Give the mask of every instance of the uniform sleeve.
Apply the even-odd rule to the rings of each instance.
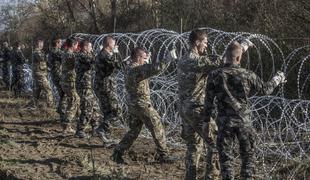
[[[167,65],[164,61],[159,62],[161,63],[145,64],[134,68],[134,71],[137,81],[141,81],[145,79],[149,78],[161,72]]]
[[[193,67],[192,69],[197,72],[204,73],[202,72],[207,72],[207,73],[217,68],[223,64],[223,62],[221,58],[211,59],[207,56],[203,56],[199,57],[194,57],[196,58],[194,62],[193,60]]]
[[[208,77],[207,81],[207,85],[205,95],[204,105],[205,115],[204,121],[207,123],[209,123],[212,116],[212,113],[214,108],[215,90],[215,85],[213,79],[214,79],[211,73]]]
[[[267,82],[262,81],[254,72],[249,72],[249,83],[254,90],[259,93],[263,95],[268,95],[272,93],[277,86],[275,81],[273,80],[271,80]]]

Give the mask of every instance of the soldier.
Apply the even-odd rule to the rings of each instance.
[[[3,52],[2,56],[3,60],[2,61],[2,74],[3,80],[5,84],[5,87],[9,89],[10,85],[10,75],[9,71],[10,67],[10,57],[11,51],[9,47],[8,42],[4,42],[3,45],[2,54]]]
[[[22,51],[21,50],[21,45],[23,45],[19,42],[16,42],[16,43],[12,51],[11,56],[12,74],[12,79],[11,88],[13,91],[15,97],[16,97],[20,96],[22,92],[25,92],[24,83],[23,85],[24,77],[23,66],[26,61],[26,59],[24,56]]]
[[[53,84],[56,88],[57,93],[59,97],[59,100],[57,106],[57,112],[59,113],[60,117],[60,118],[64,118],[65,114],[64,110],[65,106],[64,92],[63,91],[61,88],[60,80],[61,80],[61,60],[63,52],[62,52],[61,48],[62,44],[62,40],[59,38],[57,38],[52,41],[52,47],[49,53],[48,64],[50,69],[51,79],[53,83]]]
[[[61,107],[65,109],[64,110],[65,114],[63,118],[61,118],[63,130],[64,130],[64,133],[73,133],[74,131],[71,126],[70,123],[79,115],[79,111],[80,99],[77,93],[76,88],[76,74],[75,70],[76,52],[75,52],[78,46],[78,41],[70,38],[66,40],[67,48],[67,50],[63,53],[62,57],[61,72],[61,89],[63,90],[64,94],[64,98],[66,101],[66,107]]]
[[[251,122],[250,117],[251,112],[249,108],[248,97],[253,90],[262,94],[271,94],[278,85],[285,82],[285,77],[283,72],[279,72],[271,80],[266,83],[261,80],[255,73],[246,69],[240,67],[242,52],[246,50],[251,43],[248,41],[243,41],[242,44],[235,42],[229,45],[225,54],[227,63],[223,68],[218,69],[210,73],[207,82],[205,102],[205,115],[203,128],[207,136],[208,134],[208,125],[210,127],[211,113],[215,97],[217,99],[218,117],[217,123],[219,130],[218,129],[217,146],[218,147],[220,162],[222,179],[227,180],[234,179],[232,162],[233,156],[231,148],[235,138],[239,139],[240,153],[242,162],[241,169],[241,179],[247,180],[255,178],[255,138],[256,134]]]
[[[199,159],[203,149],[203,143],[204,133],[202,132],[203,116],[203,105],[206,81],[208,72],[213,69],[219,66],[222,62],[220,58],[215,58],[205,55],[208,41],[206,31],[199,29],[192,31],[189,36],[190,50],[178,63],[177,68],[178,76],[180,108],[179,112],[183,122],[181,137],[186,141],[187,149],[185,161],[186,170],[185,179],[189,180],[196,179],[196,169],[199,163]],[[217,179],[219,175],[219,167],[217,154],[215,154],[216,147],[207,146],[208,152],[207,151],[206,161],[207,169],[205,173],[205,179]],[[215,121],[211,121],[214,125],[211,129],[211,133],[215,139],[216,131]]]
[[[38,103],[40,96],[41,92],[43,91],[46,97],[46,102],[48,107],[52,107],[54,103],[53,102],[53,97],[50,85],[48,79],[47,80],[48,72],[47,61],[46,56],[42,50],[44,46],[44,41],[40,39],[36,41],[36,45],[35,49],[33,53],[32,71],[33,73],[33,93],[34,101],[35,105],[38,105]]]
[[[103,117],[97,130],[99,137],[105,142],[111,142],[109,135],[110,131],[109,128],[109,124],[112,120],[117,118],[120,114],[121,111],[117,101],[116,94],[116,79],[117,69],[119,69],[119,63],[115,60],[117,59],[118,47],[116,44],[115,39],[111,36],[106,36],[103,43],[103,48],[96,57],[95,68],[94,90],[96,95],[99,100],[99,104],[102,114],[103,112]]]
[[[132,52],[131,56],[132,62],[125,75],[125,87],[127,91],[128,95],[128,107],[129,117],[128,122],[130,130],[127,132],[118,145],[114,150],[114,152],[110,159],[118,163],[124,163],[123,157],[124,151],[128,150],[133,143],[137,138],[144,124],[151,133],[156,146],[157,153],[156,154],[155,159],[161,162],[171,161],[171,159],[168,155],[168,149],[166,144],[166,140],[164,128],[160,120],[160,116],[152,106],[150,97],[149,78],[157,74],[163,70],[166,65],[167,64],[163,61],[159,63],[145,64],[149,57],[148,56],[146,50],[140,47],[136,47]]]
[[[77,78],[76,85],[78,94],[80,97],[80,107],[81,113],[78,121],[77,126],[76,136],[80,138],[86,138],[85,129],[86,123],[90,122],[92,129],[92,135],[97,127],[97,123],[100,117],[100,112],[99,105],[95,96],[93,92],[92,85],[92,80],[93,66],[95,59],[95,54],[93,53],[92,44],[88,41],[85,40],[81,42],[81,52],[77,55],[76,64],[76,70]]]

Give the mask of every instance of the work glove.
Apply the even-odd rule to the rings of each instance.
[[[274,77],[273,78],[273,79],[276,83],[277,87],[279,84],[286,83],[287,82],[286,78],[283,72],[282,71],[278,71]]]

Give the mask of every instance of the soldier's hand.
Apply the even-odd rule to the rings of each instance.
[[[246,52],[248,48],[254,46],[254,45],[250,40],[245,38],[246,39],[242,39],[240,43],[243,49],[243,52]]]
[[[119,53],[119,50],[117,45],[116,45],[113,50],[114,55],[115,54]]]
[[[273,78],[273,79],[276,83],[278,85],[281,83],[286,83],[287,81],[285,76],[283,72],[282,71],[278,71],[274,77]]]
[[[170,60],[176,60],[178,58],[176,53],[176,49],[172,49],[174,50],[169,51],[167,59],[168,58]]]
[[[284,74],[284,72],[280,71],[278,71],[277,74],[281,79],[280,83],[286,83],[287,82],[286,78]]]

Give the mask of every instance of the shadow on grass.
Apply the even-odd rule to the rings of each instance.
[[[42,160],[26,159],[1,159],[1,161],[10,163],[15,164],[40,164],[45,165],[52,166],[52,163],[60,164],[64,164],[68,163],[68,161],[57,158],[50,158]]]
[[[136,180],[135,178],[131,178],[125,177],[121,175],[120,176],[112,175],[106,175],[102,176],[100,175],[97,175],[93,176],[78,176],[69,178],[69,180]]]

